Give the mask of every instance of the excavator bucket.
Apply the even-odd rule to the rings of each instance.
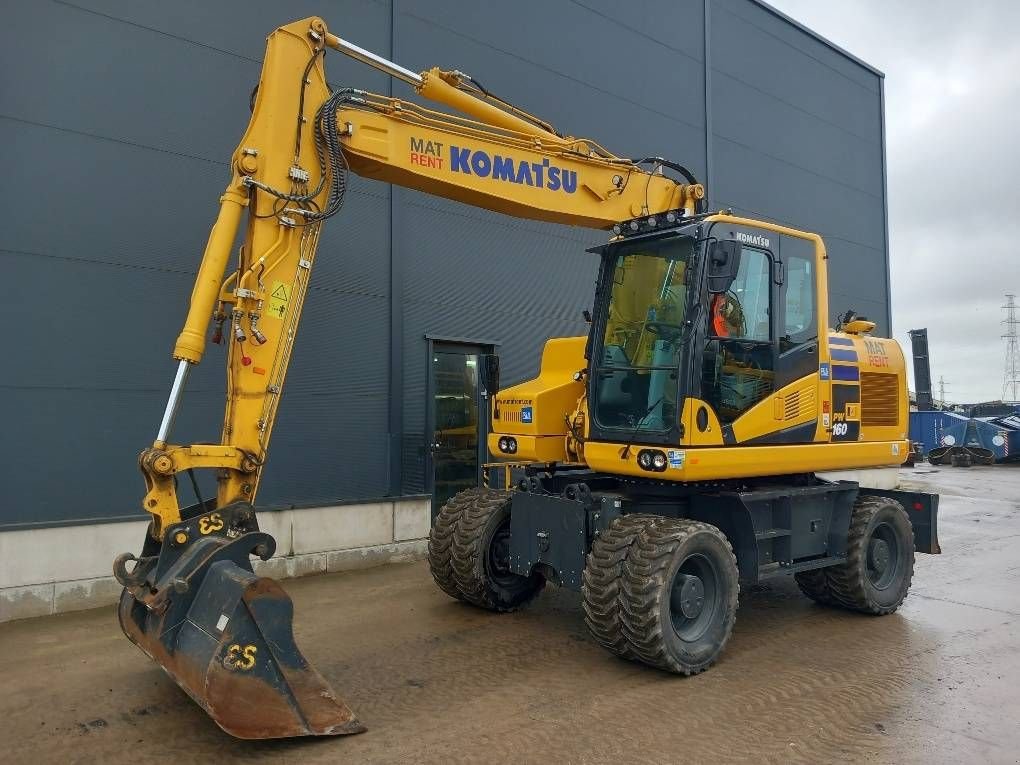
[[[115,564],[115,574],[125,586],[119,606],[119,620],[125,635],[148,655],[228,733],[243,740],[360,733],[366,729],[297,648],[292,630],[293,602],[275,580],[254,575],[249,557],[253,554],[267,560],[276,549],[272,536],[258,531],[241,533],[233,538],[213,532],[196,538],[195,532],[219,525],[218,531],[231,526],[223,519],[235,514],[226,509],[171,526],[157,555],[121,555]],[[126,563],[133,560],[136,566],[128,573]],[[155,546],[149,541],[146,552]]]

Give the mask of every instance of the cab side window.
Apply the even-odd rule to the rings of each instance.
[[[713,296],[711,306],[712,321],[710,334],[717,337],[764,342],[770,342],[770,263],[767,255],[761,251],[744,247],[742,253],[739,271],[729,290],[723,294]]]
[[[780,350],[783,352],[815,339],[817,334],[816,307],[816,274],[813,260],[801,257],[788,257],[786,265],[786,276],[784,288],[783,311],[780,334]]]
[[[760,250],[744,247],[737,276],[726,293],[712,296],[710,307],[710,324],[703,357],[702,384],[702,398],[712,406],[722,423],[730,423],[771,394],[774,388],[774,356],[770,327],[771,265],[768,255]]]

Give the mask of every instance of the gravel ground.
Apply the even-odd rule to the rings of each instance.
[[[607,656],[586,633],[577,595],[550,587],[529,610],[509,615],[491,615],[451,601],[433,586],[425,564],[408,564],[285,582],[296,606],[295,632],[303,651],[370,728],[363,735],[333,739],[243,742],[225,735],[158,669],[121,635],[113,608],[0,624],[0,737],[7,762],[330,762],[790,762],[1020,762],[1020,467],[933,468],[902,471],[906,483],[942,493],[940,521],[941,556],[918,555],[912,592],[899,613],[880,619],[818,607],[802,597],[792,581],[772,581],[742,593],[735,632],[721,661],[705,674],[684,680]]]

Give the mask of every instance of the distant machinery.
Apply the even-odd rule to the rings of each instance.
[[[909,330],[912,351],[917,407],[918,411],[929,411],[933,409],[932,389],[927,332],[926,328]]]
[[[1017,315],[1016,294],[1007,294],[1003,308],[1007,317],[1001,322],[1007,327],[1002,337],[1006,340],[1002,400],[960,407],[946,406],[946,382],[941,375],[938,380],[938,399],[933,397],[927,329],[909,330],[913,357],[917,410],[910,413],[910,439],[932,464],[965,466],[1020,460],[1020,319]]]

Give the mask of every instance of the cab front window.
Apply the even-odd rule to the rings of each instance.
[[[681,350],[687,334],[688,285],[694,242],[693,238],[685,237],[629,247],[616,254],[611,269],[608,311],[602,335],[602,343],[596,381],[595,416],[602,427],[664,431],[677,421],[678,370]]]

